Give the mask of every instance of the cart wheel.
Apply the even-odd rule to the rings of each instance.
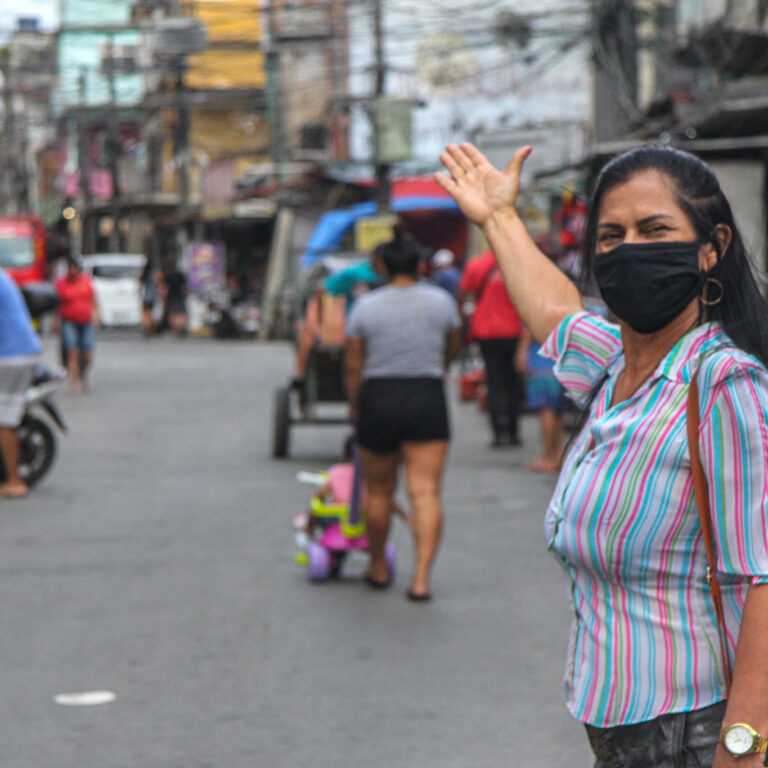
[[[331,557],[329,551],[320,544],[316,542],[309,542],[307,549],[308,566],[307,573],[309,580],[314,581],[322,581],[329,577],[331,569]]]
[[[273,458],[283,458],[288,455],[291,418],[290,407],[290,388],[285,387],[277,390],[275,394],[274,409],[273,434]]]
[[[395,545],[391,542],[388,542],[385,547],[385,557],[391,579],[394,579],[396,574],[397,558]]]

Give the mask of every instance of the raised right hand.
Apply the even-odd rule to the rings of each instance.
[[[456,201],[465,215],[474,223],[483,226],[492,214],[506,210],[515,213],[514,208],[520,184],[520,174],[524,161],[533,149],[529,146],[517,150],[504,171],[497,170],[480,151],[470,143],[463,143],[459,146],[449,145],[440,156],[440,160],[450,173],[450,178],[442,173],[436,173],[434,178]]]

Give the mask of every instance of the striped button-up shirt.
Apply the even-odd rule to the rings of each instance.
[[[723,594],[729,650],[733,657],[748,585],[768,582],[768,371],[754,358],[734,346],[718,325],[708,324],[688,332],[666,356],[649,379],[626,401],[611,405],[616,379],[625,366],[619,328],[596,316],[582,313],[566,318],[549,337],[541,352],[556,361],[555,373],[572,398],[584,406],[597,387],[586,425],[571,447],[547,514],[545,528],[549,548],[568,573],[574,615],[565,680],[569,710],[578,720],[604,727],[645,721],[666,713],[689,711],[719,702],[725,695],[716,619],[711,594],[705,580],[707,564],[690,469],[685,414],[688,384],[699,369],[700,449],[710,491],[718,575]]]

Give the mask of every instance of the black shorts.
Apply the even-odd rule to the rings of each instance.
[[[389,453],[397,451],[403,442],[447,441],[450,437],[449,423],[446,399],[442,380],[434,378],[373,378],[362,381],[359,398],[357,437],[360,446],[375,453]]]

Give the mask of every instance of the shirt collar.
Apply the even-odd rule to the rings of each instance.
[[[672,381],[683,383],[689,383],[699,363],[698,361],[712,351],[728,342],[728,338],[718,323],[710,322],[701,325],[683,336],[661,362],[657,368],[656,375],[661,375]]]
[[[713,350],[728,343],[728,338],[718,323],[710,322],[701,325],[685,334],[663,358],[648,381],[652,381],[664,377],[671,381],[688,384],[691,380],[693,373],[698,366],[698,360]],[[620,372],[624,366],[624,355],[623,349],[608,363],[607,370],[611,377]]]

